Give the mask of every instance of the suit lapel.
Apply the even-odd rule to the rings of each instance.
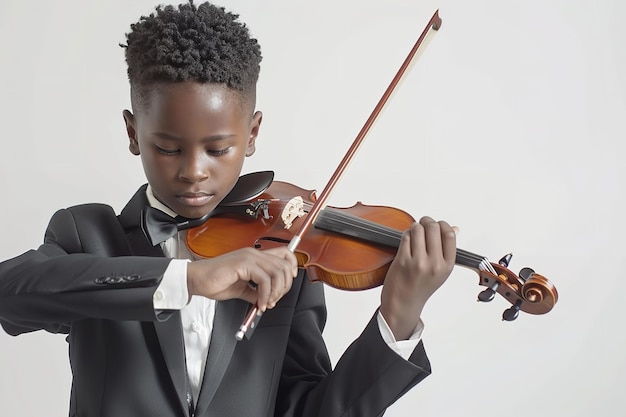
[[[237,342],[235,336],[236,332],[244,319],[249,306],[246,301],[236,300],[221,301],[217,303],[214,323],[204,375],[203,382],[198,401],[197,408],[197,415],[204,415],[220,384],[233,354]]]
[[[188,415],[187,394],[188,379],[186,371],[183,333],[179,311],[164,321],[158,321],[153,323],[161,349],[165,363],[185,415]],[[141,210],[149,204],[145,193],[147,185],[143,185],[135,194],[120,214],[118,218],[126,233],[127,240],[131,249],[132,255],[141,256],[163,257],[164,255],[159,245],[152,246],[141,229],[140,224]]]
[[[160,344],[164,359],[179,400],[186,415],[188,411],[187,397],[188,379],[186,369],[185,358],[184,341],[180,317],[180,313],[176,312],[167,320],[159,322],[154,322],[155,330]]]

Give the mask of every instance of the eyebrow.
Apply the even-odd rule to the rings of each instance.
[[[222,140],[237,136],[234,134],[217,134],[219,135],[214,135],[202,138],[201,141],[204,142],[212,142]],[[153,132],[153,135],[167,140],[178,141],[178,142],[183,141],[183,138],[163,132]]]

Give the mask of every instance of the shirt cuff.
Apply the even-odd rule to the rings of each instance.
[[[190,260],[176,259],[172,259],[165,271],[162,279],[153,296],[153,306],[155,310],[179,310],[188,304],[189,298],[187,283],[187,265]]]
[[[377,320],[379,329],[382,337],[386,344],[395,352],[404,359],[408,360],[413,351],[420,342],[424,328],[424,324],[420,317],[420,319],[412,335],[406,340],[397,341],[394,336],[389,326],[385,320],[380,310],[377,314]]]

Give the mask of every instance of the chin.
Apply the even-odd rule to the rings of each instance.
[[[181,212],[177,211],[177,213],[183,216],[191,219],[195,219],[200,218],[212,212],[217,208],[217,204],[207,204],[209,205],[197,206],[180,206]]]
[[[207,208],[199,208],[193,207],[195,208],[181,208],[181,210],[180,211],[176,211],[178,214],[182,216],[190,219],[194,219],[202,217],[209,213],[215,209],[213,207]]]

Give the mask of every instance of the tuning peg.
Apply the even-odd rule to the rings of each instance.
[[[508,267],[508,266],[513,255],[511,254],[513,253],[509,253],[502,257],[498,262],[501,266]]]
[[[520,279],[524,282],[526,282],[535,272],[532,268],[526,267],[525,267],[521,269],[518,275]]]
[[[489,302],[493,300],[495,296],[496,291],[499,285],[499,281],[494,281],[494,283],[490,286],[478,294],[478,301],[483,302]]]
[[[503,321],[513,321],[518,317],[520,309],[521,304],[521,300],[518,300],[516,303],[509,308],[504,311],[502,317]]]

